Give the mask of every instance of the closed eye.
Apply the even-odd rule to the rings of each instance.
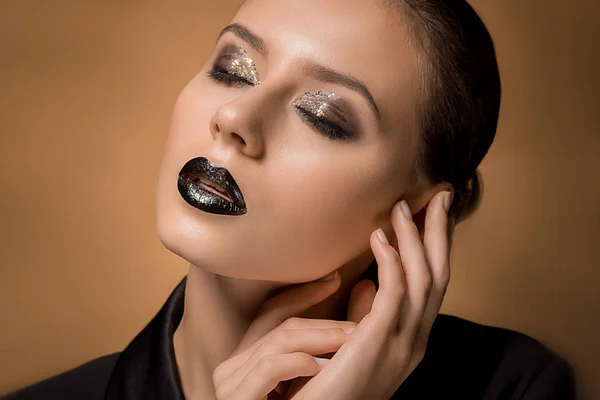
[[[337,124],[327,119],[318,117],[312,113],[300,107],[295,106],[296,113],[302,118],[304,122],[310,125],[320,133],[333,140],[349,140],[353,138],[353,135],[347,132]],[[228,72],[228,71],[221,67],[216,66],[207,71],[207,76],[213,81],[230,86],[238,87],[255,86],[253,83],[242,77]]]
[[[231,74],[221,67],[215,65],[211,70],[207,71],[207,76],[212,80],[221,83],[229,84],[233,84],[233,86],[255,86],[253,83],[242,77],[238,75]]]
[[[297,113],[303,120],[311,125],[325,135],[332,139],[337,140],[347,140],[352,139],[353,135],[347,132],[337,124],[327,119],[318,117],[312,113],[300,107],[294,106]]]

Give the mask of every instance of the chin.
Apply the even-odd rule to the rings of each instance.
[[[157,224],[157,232],[159,239],[165,248],[194,265],[206,269],[210,268],[211,272],[220,273],[218,260],[212,259],[217,254],[227,250],[222,248],[223,240],[220,239],[225,235],[224,227],[208,220],[212,216],[194,209],[182,200],[177,199],[176,188],[170,193],[163,189],[157,199],[157,208],[156,212]]]
[[[179,194],[176,188],[169,192],[163,187],[157,197],[157,207],[156,212],[158,237],[165,248],[197,267],[212,273],[232,277],[246,279],[268,279],[269,273],[265,268],[263,263],[254,263],[255,256],[250,249],[252,244],[248,242],[248,238],[243,235],[244,230],[237,218],[225,217],[204,212],[196,209],[187,204],[183,199],[178,198]],[[256,264],[262,266],[257,270],[251,266]],[[243,243],[248,243],[248,247],[244,247]],[[264,261],[263,257],[259,257],[260,261]]]

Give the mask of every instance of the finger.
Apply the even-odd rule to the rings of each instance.
[[[406,298],[398,325],[399,337],[404,337],[412,344],[417,333],[427,304],[432,285],[432,277],[417,227],[412,220],[408,206],[404,203],[408,216],[404,214],[402,204],[398,203],[393,208],[391,218],[398,242],[398,248],[406,279]]]
[[[230,395],[223,396],[219,391],[216,398],[231,400],[245,400],[262,399],[270,393],[277,385],[281,381],[287,380],[302,376],[315,376],[323,367],[316,358],[308,354],[300,352],[293,353],[268,355],[260,359],[258,363],[252,368]]]
[[[347,316],[348,320],[358,323],[371,311],[372,305],[377,291],[373,281],[366,279],[358,282],[353,288],[349,297]]]
[[[277,354],[284,354],[296,352],[301,352],[313,355],[320,355],[336,351],[349,339],[349,334],[340,328],[332,328],[328,329],[304,329],[280,330],[271,336],[270,340],[264,343],[256,349],[238,369],[221,381],[214,382],[225,392],[232,391],[240,384],[242,380],[256,364],[266,356]]]
[[[249,347],[260,338],[277,327],[285,320],[290,317],[298,315],[305,311],[314,305],[319,303],[337,291],[341,283],[341,279],[339,274],[336,270],[332,280],[318,280],[291,286],[265,302],[257,317],[252,322],[236,348],[234,355]]]
[[[431,268],[433,283],[426,309],[421,324],[418,336],[425,345],[428,338],[430,330],[441,307],[446,290],[450,280],[450,246],[448,233],[452,228],[446,211],[443,206],[445,194],[447,192],[440,192],[428,205],[425,223],[424,246],[427,259]]]
[[[372,306],[372,310],[369,316],[374,316],[371,320],[377,323],[377,325],[383,329],[379,332],[387,336],[392,328],[395,334],[396,328],[406,293],[406,286],[404,270],[399,254],[387,241],[387,237],[382,233],[385,243],[379,237],[380,229],[371,233],[370,243],[378,265],[378,272],[379,288],[376,293]]]
[[[321,319],[315,319],[296,317],[290,317],[277,327],[256,341],[249,347],[236,354],[223,362],[213,371],[213,382],[216,386],[241,367],[256,350],[260,346],[267,341],[273,340],[273,336],[277,334],[278,330],[311,329],[331,329],[333,328],[344,329],[356,327],[357,323],[350,321],[345,321]]]

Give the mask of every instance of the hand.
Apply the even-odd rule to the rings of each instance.
[[[442,206],[443,194],[438,194],[428,205],[422,244],[419,231],[411,219],[404,218],[399,204],[392,209],[392,222],[398,241],[399,254],[393,247],[378,240],[375,232],[371,234],[371,246],[377,260],[380,284],[377,293],[371,281],[361,281],[355,287],[350,297],[348,316],[360,323],[347,321],[311,320],[285,317],[296,315],[332,294],[339,286],[339,276],[329,283],[313,282],[296,286],[265,303],[264,310],[251,325],[233,356],[216,369],[213,377],[218,399],[255,399],[274,398],[276,385],[285,394],[285,386],[277,383],[295,378],[285,398],[300,399],[388,399],[417,366],[423,357],[430,329],[437,315],[450,278],[449,261],[450,239],[446,233],[449,229],[447,215]],[[319,366],[311,355],[337,351],[334,356],[325,366]],[[350,339],[339,332],[344,326],[357,326]],[[295,342],[285,340],[295,334]]]
[[[404,217],[400,203],[394,206],[392,212],[392,223],[398,242],[399,253],[390,245],[379,240],[376,231],[371,234],[371,246],[378,264],[379,288],[374,297],[370,311],[360,321],[348,340],[340,348],[320,372],[296,391],[290,390],[294,400],[334,400],[373,399],[388,400],[423,359],[430,331],[441,306],[450,278],[449,256],[453,221],[449,222],[448,215],[443,207],[444,193],[437,193],[427,207],[422,244],[419,231],[411,218]],[[363,311],[369,301],[356,303]],[[354,311],[349,309],[348,316]]]
[[[318,362],[328,362],[328,359],[319,359],[312,356],[337,351],[347,341],[349,336],[343,329],[356,326],[356,322],[290,317],[299,314],[333,294],[340,287],[341,279],[336,270],[329,281],[322,279],[285,288],[285,291],[267,300],[256,318],[251,324],[231,357],[219,365],[213,373],[213,382],[218,400],[282,398],[274,388],[278,387],[281,393],[285,393],[287,385],[280,382],[303,376],[315,376],[324,366]]]

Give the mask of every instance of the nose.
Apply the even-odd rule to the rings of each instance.
[[[259,131],[260,128],[258,120],[259,116],[252,112],[256,105],[246,104],[241,101],[234,101],[221,105],[215,112],[211,118],[210,123],[210,130],[211,134],[216,141],[220,141],[222,146],[227,148],[231,148],[250,157],[256,158],[261,157],[263,150],[263,138]]]

